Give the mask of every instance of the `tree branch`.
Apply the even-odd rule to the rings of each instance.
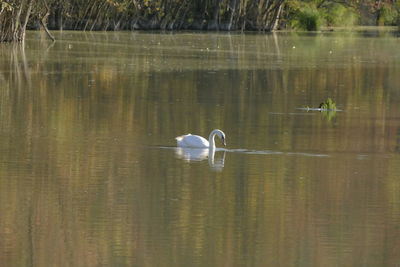
[[[50,13],[50,9],[47,4],[46,1],[47,0],[42,0],[43,3],[46,10],[44,16],[41,18],[39,18],[40,23],[45,31],[49,38],[54,42],[55,40],[54,36],[52,35],[48,29],[47,24],[47,19]]]

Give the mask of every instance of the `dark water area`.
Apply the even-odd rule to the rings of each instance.
[[[58,41],[51,43],[38,32],[29,32],[25,47],[0,45],[0,262],[6,266],[395,266],[400,263],[400,59],[399,40],[395,33],[378,31],[261,34],[100,32],[90,33],[65,31],[53,33]],[[225,131],[227,147],[216,138],[217,151],[211,155],[206,151],[177,149],[174,137],[188,133],[208,137],[211,130],[217,128]],[[339,112],[321,112],[305,108],[316,107],[329,97],[335,99]]]

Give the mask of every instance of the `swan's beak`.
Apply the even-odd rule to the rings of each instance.
[[[222,138],[223,145],[226,146],[225,138]]]

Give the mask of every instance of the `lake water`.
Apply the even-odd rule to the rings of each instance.
[[[397,35],[386,31],[359,31],[354,32],[251,34],[203,33],[110,33],[55,32],[57,42],[51,43],[40,33],[30,31],[24,48],[0,44],[0,261],[2,266],[400,266],[400,41]],[[209,158],[207,151],[176,150],[175,137],[189,132],[207,137],[214,128],[222,129],[226,135],[227,146],[223,149],[220,139],[215,140],[219,150]],[[300,108],[317,106],[329,97],[335,100],[340,112],[320,112]]]

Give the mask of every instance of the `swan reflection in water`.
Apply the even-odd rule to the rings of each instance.
[[[206,159],[208,159],[208,163],[211,168],[215,170],[222,170],[224,167],[225,155],[226,151],[225,150],[221,151],[223,152],[221,157],[216,158],[215,155],[216,149],[200,148],[178,147],[175,150],[177,158],[179,158],[189,162],[198,161],[202,161]],[[217,153],[220,154],[222,153]]]

